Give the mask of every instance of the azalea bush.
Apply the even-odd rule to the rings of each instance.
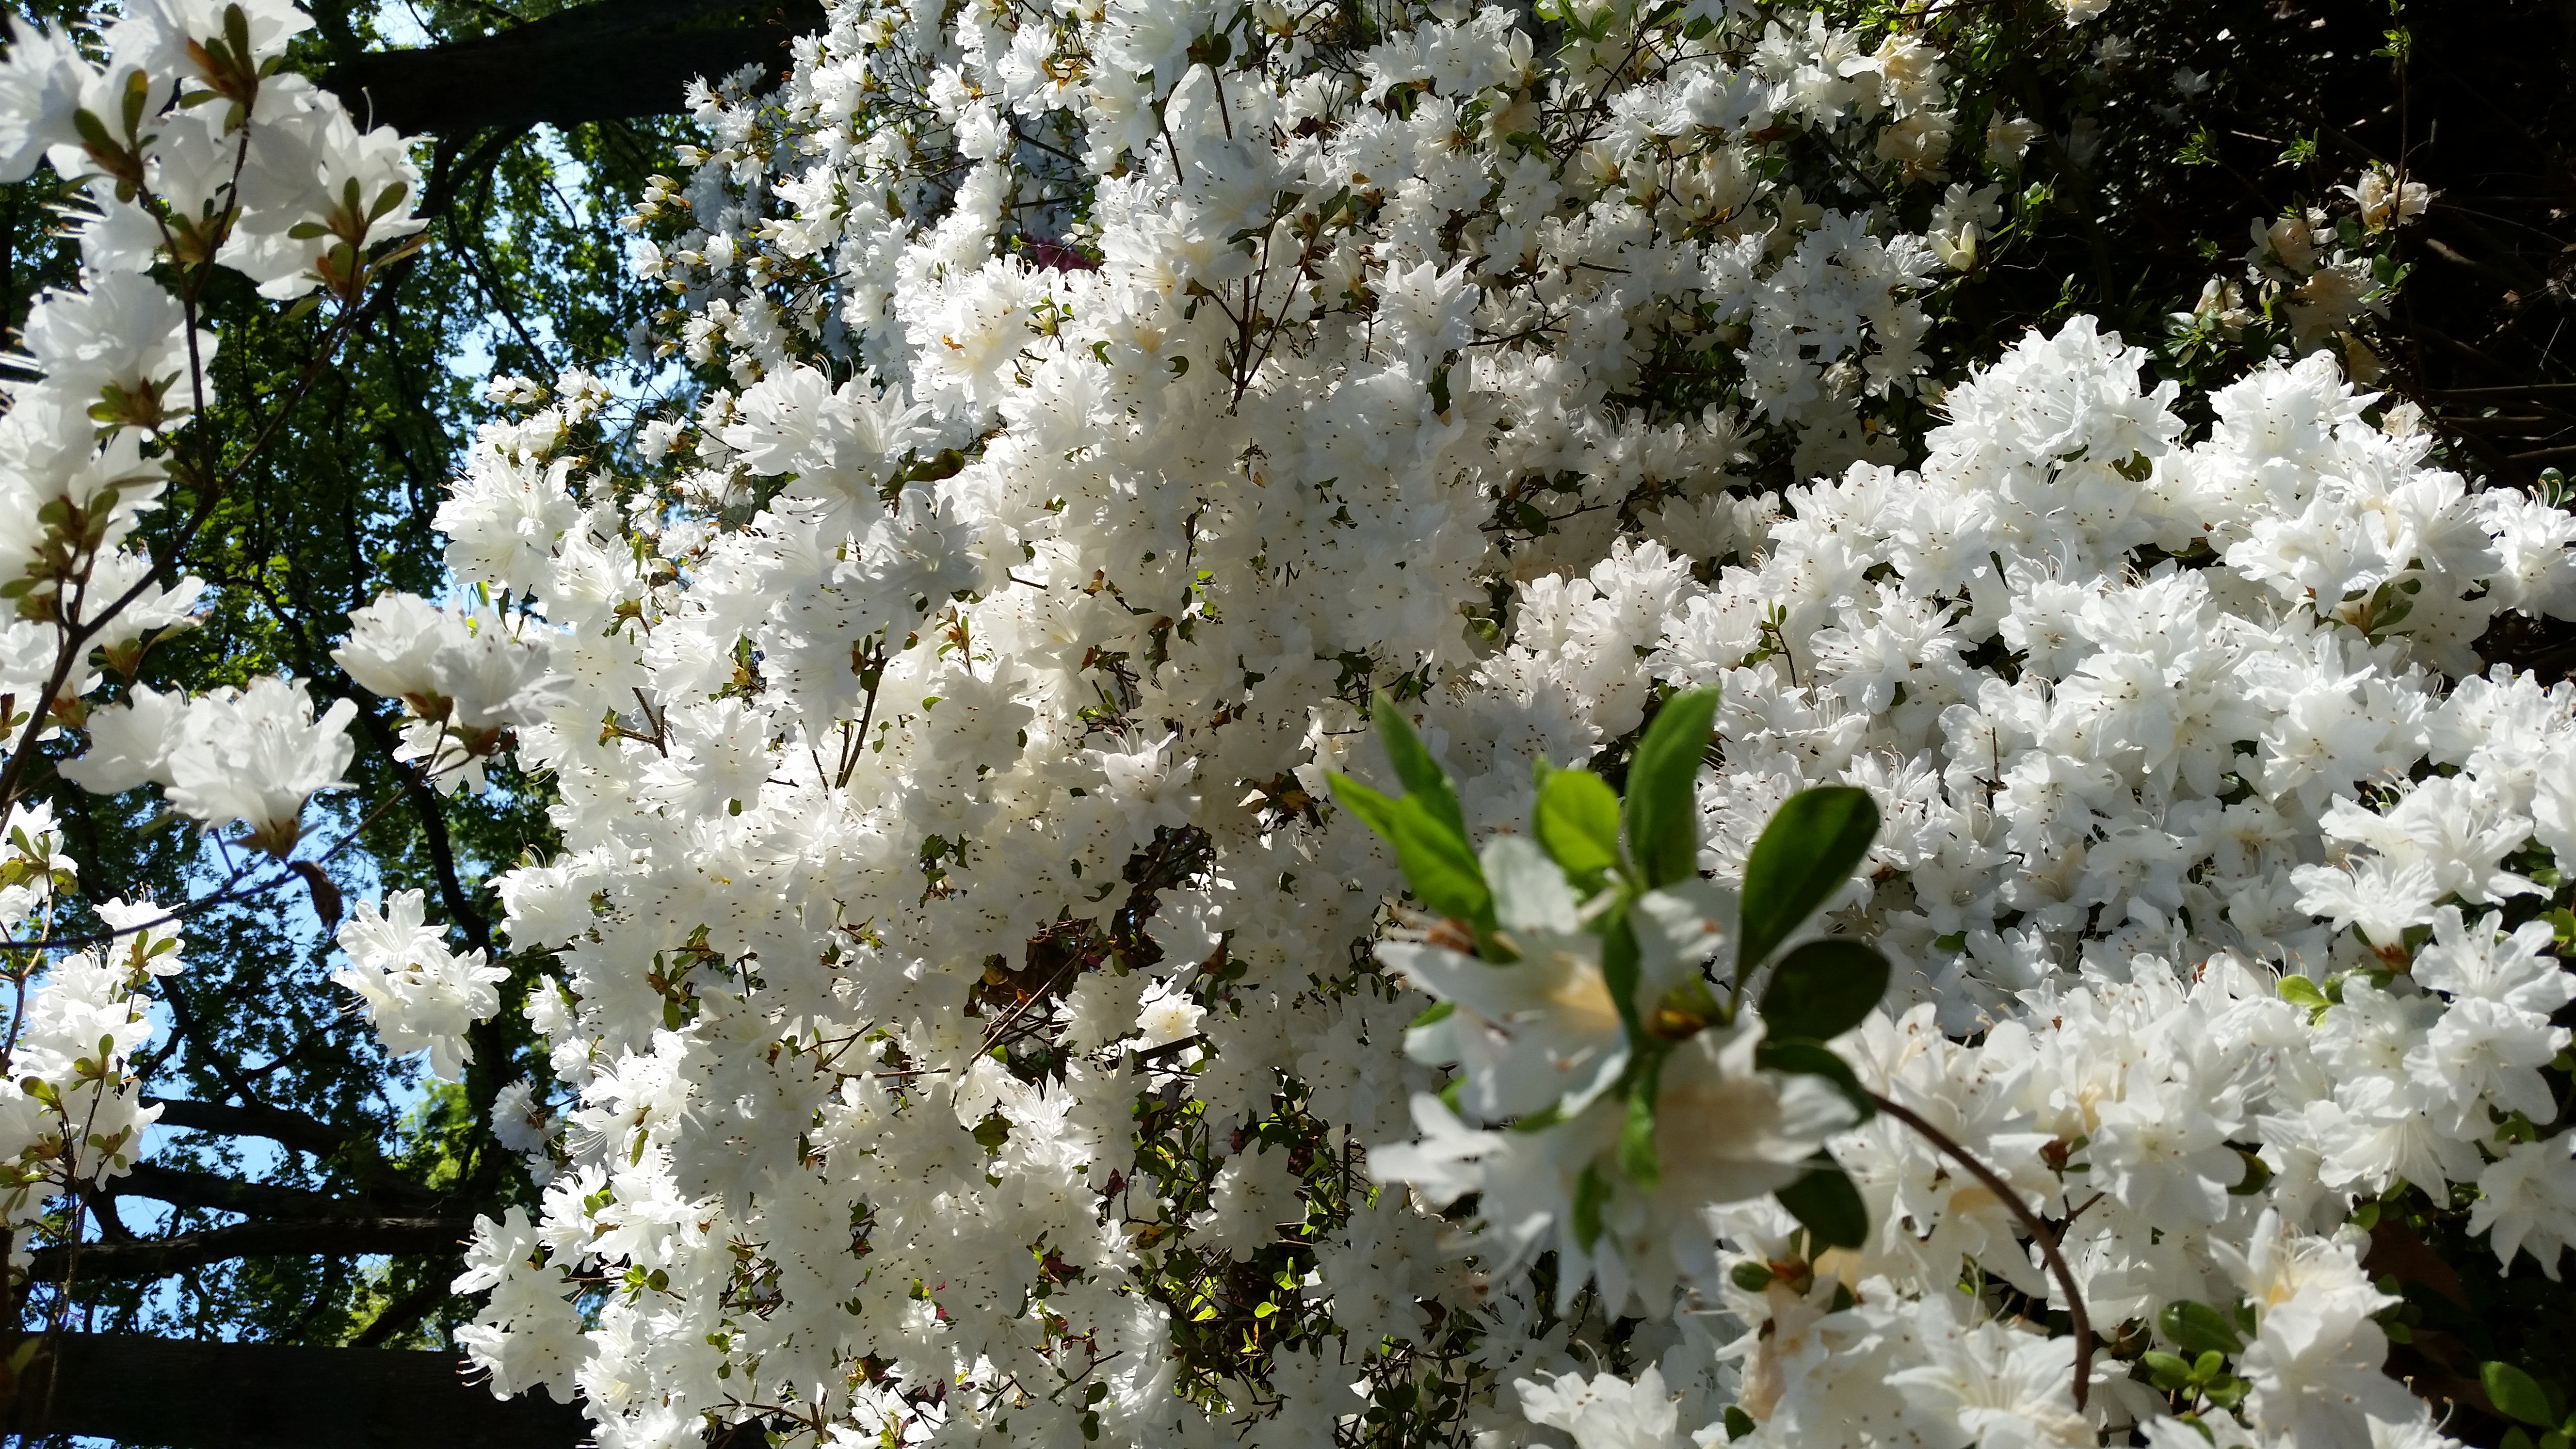
[[[2007,339],[1962,318],[1980,272],[2031,246],[2090,143],[2032,121],[2005,79],[2100,49],[2098,4],[2048,10],[2046,29],[1896,7],[1325,5],[834,6],[781,85],[718,76],[692,96],[706,139],[623,220],[669,306],[594,370],[505,379],[438,516],[454,587],[358,607],[333,659],[402,713],[406,789],[548,791],[556,841],[500,873],[501,939],[465,948],[416,891],[344,904],[315,808],[349,764],[349,714],[280,677],[209,690],[149,666],[198,596],[133,545],[165,486],[219,487],[191,287],[229,267],[284,303],[352,316],[411,230],[406,152],[274,63],[301,18],[283,5],[171,2],[82,40],[21,26],[0,69],[1,161],[88,177],[83,284],[41,303],[0,440],[16,508],[7,796],[39,759],[100,798],[150,785],[221,869],[207,897],[297,885],[343,949],[346,1001],[437,1076],[493,1069],[494,1018],[521,1015],[547,1046],[490,1114],[541,1200],[479,1221],[460,1290],[484,1303],[458,1342],[495,1392],[581,1399],[606,1446],[681,1444],[747,1422],[782,1443],[2061,1444],[2412,1446],[2568,1432],[2550,1334],[2576,1215],[2569,1095],[2576,690],[2481,656],[2500,620],[2576,620],[2576,516],[2441,466],[2421,413],[2358,386],[2423,184],[2364,166],[2338,200],[2247,223],[2252,251],[2137,340],[2080,311]],[[7,1116],[20,1271],[70,1304],[87,1197],[138,1158],[152,979],[183,970],[189,902],[98,904],[101,932],[55,929],[82,866],[22,795],[7,828],[16,979]]]

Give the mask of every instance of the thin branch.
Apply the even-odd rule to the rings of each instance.
[[[462,883],[445,819],[443,801],[418,771],[403,769],[399,760],[394,763],[404,782],[402,796],[412,804],[436,874],[442,900],[456,926],[463,931],[470,946],[484,951],[488,959],[495,955],[489,922]],[[362,705],[356,716],[372,742],[391,760],[397,745],[386,722]]]
[[[368,1325],[348,1342],[351,1348],[380,1348],[391,1338],[418,1324],[450,1296],[447,1273],[432,1273],[405,1295],[385,1305]]]
[[[2073,1397],[2078,1412],[2086,1407],[2095,1339],[2082,1295],[2054,1233],[2009,1183],[1950,1136],[1907,1107],[1874,1092],[1870,1098],[1879,1110],[1912,1128],[1996,1195],[2013,1213],[2035,1241],[2062,1294],[2073,1325],[2075,1342]]]
[[[261,1106],[258,1093],[233,1061],[216,1048],[186,1001],[185,992],[174,982],[159,996],[172,1015],[175,1037],[184,1037],[221,1080],[226,1088],[248,1106]]]

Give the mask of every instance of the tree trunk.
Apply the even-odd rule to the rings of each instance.
[[[774,78],[786,72],[794,38],[823,28],[822,0],[595,0],[490,35],[417,50],[369,52],[334,66],[319,79],[322,86],[340,96],[362,126],[391,125],[409,134],[430,133],[453,139],[476,131],[547,123],[560,125],[678,112],[691,79],[716,79],[748,63],[766,65]]]
[[[141,1336],[69,1334],[56,1339],[13,1376],[0,1369],[0,1431],[32,1438],[63,1435],[190,1449],[577,1449],[589,1428],[578,1406],[556,1404],[541,1391],[515,1400],[495,1400],[485,1385],[465,1381],[461,1361],[448,1353],[184,1341]],[[11,1335],[8,1343],[24,1345],[29,1336]]]

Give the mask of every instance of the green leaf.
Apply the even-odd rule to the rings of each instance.
[[[1611,994],[1628,1039],[1632,1042],[1639,1040],[1642,1033],[1636,996],[1642,970],[1641,953],[1632,926],[1623,907],[1605,923],[1602,953],[1602,966],[1605,986]]]
[[[1610,1192],[1610,1186],[1594,1167],[1587,1165],[1579,1177],[1575,1187],[1572,1224],[1578,1244],[1588,1254],[1600,1238],[1602,1230],[1602,1211]]]
[[[75,110],[72,120],[76,133],[88,147],[97,152],[112,153],[118,149],[116,141],[101,119],[86,109]]]
[[[1569,876],[1586,889],[1596,888],[1600,878],[1619,864],[1620,803],[1615,793],[1597,776],[1583,769],[1554,771],[1540,782],[1532,829],[1542,847]]]
[[[1476,858],[1462,837],[1433,817],[1417,796],[1408,796],[1396,802],[1397,833],[1391,839],[1417,896],[1436,912],[1471,922],[1481,932],[1491,932],[1494,924],[1493,897]]]
[[[1377,695],[1372,713],[1383,745],[1398,777],[1412,797],[1421,798],[1433,817],[1449,826],[1463,842],[1468,836],[1460,802],[1451,781],[1423,745],[1395,702],[1383,691]]]
[[[1750,972],[1842,886],[1865,855],[1879,824],[1878,810],[1866,791],[1849,787],[1821,787],[1794,794],[1776,811],[1749,853],[1743,886],[1737,971],[1740,978]]]
[[[2191,1381],[2191,1365],[2176,1355],[2150,1349],[2142,1355],[2141,1361],[2148,1370],[2156,1387],[2168,1393],[2177,1392]]]
[[[1712,730],[1720,694],[1712,688],[1689,691],[1667,700],[1640,743],[1630,769],[1625,806],[1628,843],[1632,857],[1649,887],[1660,887],[1697,876],[1699,817],[1695,783]]]
[[[2482,1364],[2481,1379],[2490,1400],[2501,1413],[2513,1419],[2544,1428],[2555,1428],[2556,1416],[2551,1413],[2549,1396],[2539,1383],[2518,1367],[2498,1360]]]
[[[1740,1406],[1728,1405],[1724,1412],[1723,1420],[1729,1440],[1742,1439],[1755,1432],[1757,1426],[1750,1416]]]
[[[2289,1003],[2317,1013],[2327,1009],[2331,1003],[2322,989],[2313,981],[2303,976],[2288,975],[2281,978],[2276,989],[2281,998]]]
[[[2158,1314],[2157,1325],[2163,1336],[2186,1352],[2196,1354],[2212,1352],[2231,1356],[2243,1351],[2242,1337],[2221,1313],[2208,1305],[2192,1301],[2177,1301],[2166,1305]]]
[[[1775,1193],[1779,1201],[1808,1231],[1812,1245],[1818,1249],[1831,1247],[1858,1248],[1868,1237],[1867,1211],[1859,1193],[1843,1170],[1828,1158],[1818,1158],[1803,1177]]]
[[[1876,1113],[1876,1103],[1845,1061],[1817,1040],[1769,1037],[1756,1048],[1756,1066],[1769,1070],[1822,1077],[1839,1089],[1858,1111],[1860,1121],[1865,1121]]]
[[[2242,1161],[2244,1170],[2239,1182],[2228,1189],[2229,1195],[2252,1196],[2261,1192],[2269,1185],[2273,1176],[2272,1168],[2256,1153],[2237,1147],[2236,1152]]]
[[[1891,973],[1889,963],[1876,949],[1855,940],[1818,940],[1800,945],[1780,961],[1760,999],[1760,1010],[1768,1030],[1781,1036],[1827,1041],[1858,1025],[1885,996]]]
[[[1328,772],[1328,779],[1337,802],[1357,816],[1380,836],[1392,842],[1395,799],[1353,778],[1337,772]]]
[[[1642,1189],[1651,1191],[1660,1184],[1660,1166],[1654,1142],[1656,1100],[1666,1052],[1658,1050],[1640,1053],[1632,1071],[1626,1113],[1617,1147],[1617,1162],[1622,1174]]]
[[[1462,834],[1434,816],[1417,795],[1391,798],[1352,778],[1336,773],[1329,777],[1336,800],[1364,821],[1393,847],[1415,895],[1432,911],[1471,922],[1481,933],[1494,929],[1493,898],[1479,864]]]
[[[149,99],[151,88],[151,79],[139,68],[126,74],[122,102],[122,113],[126,134],[130,137],[136,136]]]
[[[2576,944],[2576,912],[2562,908],[2544,912],[2541,918],[2551,924],[2555,938],[2563,950],[2567,947]]]

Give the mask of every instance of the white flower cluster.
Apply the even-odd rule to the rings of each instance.
[[[1828,923],[1898,961],[1900,1010],[1838,1044],[1866,1083],[1972,1148],[2058,1222],[2096,1322],[2229,1345],[2200,1421],[2215,1436],[2343,1445],[2435,1437],[2394,1380],[2345,1220],[2401,1177],[2429,1194],[2476,1183],[2493,1244],[2556,1260],[2570,1212],[2568,1144],[2532,1114],[2558,967],[2495,920],[2545,869],[2576,698],[2479,672],[2473,643],[2498,611],[2571,612],[2568,516],[2430,469],[2322,359],[2264,370],[2211,398],[2219,424],[2195,442],[2133,352],[2080,319],[1952,391],[1921,469],[1901,473],[1889,420],[1916,400],[1933,246],[1874,228],[1872,192],[1947,179],[1942,62],[1916,40],[1713,6],[1565,6],[1546,60],[1506,13],[1437,3],[1395,16],[1114,0],[1049,15],[839,4],[779,94],[703,93],[714,148],[638,207],[640,262],[675,298],[639,349],[666,348],[733,381],[634,434],[648,476],[620,476],[594,378],[511,384],[443,520],[458,576],[526,600],[559,630],[515,728],[521,762],[553,771],[565,854],[502,877],[511,944],[559,963],[528,1005],[569,1099],[511,1098],[509,1132],[550,1161],[542,1208],[484,1226],[463,1287],[493,1294],[465,1342],[502,1392],[581,1393],[612,1448],[695,1442],[707,1423],[763,1416],[824,1440],[1316,1444],[1371,1415],[1465,1442],[2081,1443],[2101,1424],[2190,1436],[2144,1360],[2101,1358],[2079,1413],[2072,1343],[2015,1322],[2056,1302],[2015,1217],[1899,1129],[1741,1060],[1742,1032],[1692,1037],[1660,1194],[1609,1204],[1587,1294],[1563,1235],[1582,1161],[1544,1162],[1503,1120],[1594,1112],[1619,1039],[1592,951],[1544,907],[1567,947],[1499,978],[1424,941],[1400,968],[1459,1003],[1421,1055],[1463,1065],[1455,1113],[1404,1041],[1427,999],[1355,958],[1401,881],[1373,837],[1323,807],[1326,771],[1351,766],[1371,693],[1408,697],[1481,838],[1529,818],[1530,765],[1622,750],[1668,686],[1721,684],[1723,765],[1702,784],[1709,892],[1729,891],[1773,807],[1811,784],[1865,787],[1888,823]],[[1869,1245],[1813,1256],[1763,1195],[1824,1140],[1870,1206]],[[1479,1197],[1478,1263],[1443,1266],[1444,1223],[1369,1172]],[[1244,1354],[1199,1335],[1248,1284],[1279,1323]],[[1955,251],[1987,202],[1946,201]],[[1553,1247],[1554,1296],[1518,1270]],[[2344,899],[2388,913],[2342,933]],[[1837,476],[1761,494],[1749,478]]]
[[[2335,188],[2354,208],[2338,217],[2319,207],[2303,207],[2277,218],[2252,220],[2242,281],[2211,277],[2190,310],[2170,317],[2181,351],[2221,341],[2233,343],[2259,318],[2282,324],[2281,338],[2296,354],[2336,347],[2357,380],[2368,384],[2384,366],[2364,335],[2366,319],[2384,316],[2405,273],[2395,246],[2394,231],[2419,219],[2435,197],[2429,186],[2375,161],[2352,184]]]
[[[351,963],[330,979],[359,996],[387,1051],[399,1055],[428,1048],[432,1075],[453,1082],[475,1055],[466,1034],[474,1023],[491,1019],[501,1007],[495,983],[507,979],[508,969],[487,964],[482,950],[459,956],[445,949],[443,928],[427,925],[422,891],[397,892],[379,909],[375,903],[362,903],[337,936]]]
[[[1841,481],[1790,492],[1750,559],[1702,585],[1653,545],[1615,554],[1573,588],[1524,590],[1523,630],[1547,642],[1504,651],[1510,679],[1561,657],[1633,658],[1673,683],[1723,684],[1722,766],[1703,787],[1708,866],[1725,885],[1777,802],[1820,781],[1867,787],[1887,821],[1838,922],[1911,967],[1913,1009],[1842,1044],[1864,1081],[1937,1125],[2058,1219],[2094,1322],[2161,1322],[2176,1305],[2245,1306],[2236,1361],[2245,1428],[2264,1442],[2347,1443],[2431,1434],[2421,1406],[2378,1372],[2386,1341],[2346,1218],[2401,1180],[2446,1203],[2453,1185],[2476,1186],[2472,1223],[2505,1263],[2527,1250],[2553,1278],[2576,1230],[2576,1136],[2538,1136],[2560,1115],[2540,1069],[2565,1065],[2569,1035],[2550,1015],[2576,998],[2540,921],[2505,934],[2495,903],[2545,892],[2525,872],[2576,856],[2566,793],[2576,782],[2576,690],[2503,673],[2443,686],[2498,608],[2576,613],[2568,516],[2420,467],[2425,442],[2379,432],[2325,357],[2262,372],[2213,396],[2213,436],[2184,447],[2171,393],[2141,390],[2141,356],[2079,320],[1955,389],[1920,473],[1856,466]],[[2012,1360],[2009,1336],[1974,1352],[1909,1343],[1907,1304],[1948,1294],[1964,1260],[2042,1302],[2054,1296],[2001,1201],[1902,1125],[1884,1118],[1832,1144],[1871,1208],[1872,1244],[1789,1274],[1700,1272],[1694,1294],[1756,1330],[1721,1354],[1668,1356],[1661,1375],[1710,1422],[1728,1387],[1761,1434],[1785,1442],[2090,1442],[2056,1380],[2040,1374],[2008,1427],[1956,1416],[2004,1408],[1965,1363]],[[1571,1176],[1600,1146],[1548,1153],[1568,1126],[1461,1141],[1437,1101],[1419,1099],[1426,1143],[1377,1161],[1443,1200],[1475,1190],[1494,1226],[1567,1215]],[[1579,1059],[1561,1040],[1592,1016],[1562,990],[1543,1012],[1520,1007],[1496,1081]],[[1763,1264],[1798,1261],[1786,1216],[1760,1208],[1716,1214],[1716,1236]],[[1479,768],[1502,693],[1469,692],[1446,712],[1452,764]],[[1497,758],[1469,816],[1499,826],[1528,794],[1513,760]],[[2120,1379],[2100,1410],[2154,1428],[2166,1395]],[[1569,731],[1624,682],[1573,677]],[[1473,1159],[1471,1172],[1427,1173],[1424,1159]],[[1507,987],[1547,993],[1525,962]]]
[[[13,1269],[26,1268],[25,1243],[58,1199],[124,1174],[143,1153],[143,1134],[160,1116],[160,1107],[146,1105],[132,1063],[156,1032],[146,991],[152,979],[184,970],[181,941],[166,907],[111,898],[96,905],[95,915],[115,933],[114,939],[57,955],[34,980],[0,1047],[0,1229],[7,1231]],[[77,891],[78,873],[48,808],[12,808],[0,830],[0,930],[13,939],[43,935],[55,924],[59,898]]]
[[[2398,1073],[2346,1075],[2396,998],[2353,977],[2316,1019],[2234,956],[2218,955],[2187,985],[2159,958],[2139,958],[2136,980],[2117,983],[2094,972],[2031,994],[2028,1016],[1999,1024],[1972,1048],[1944,1039],[1926,1005],[1893,1022],[1880,1015],[1842,1045],[1867,1082],[2001,1169],[2030,1205],[2069,1224],[2061,1237],[2093,1322],[2158,1324],[2157,1347],[2193,1355],[2207,1346],[2176,1324],[2222,1322],[2240,1420],[2201,1410],[2227,1443],[2435,1443],[2426,1408],[2380,1370],[2388,1342],[2375,1316],[2395,1303],[2358,1266],[2369,1239],[2343,1219],[2389,1181],[2377,1152],[2424,1168],[2441,1191],[2428,1130],[2381,1116],[2363,1144],[2336,1152],[2328,1134],[2385,1097]],[[1744,1255],[1708,1298],[1751,1332],[1714,1352],[1668,1352],[1662,1367],[1710,1423],[1729,1397],[1758,1429],[1735,1442],[2091,1444],[2102,1425],[2140,1427],[2153,1443],[2178,1443],[2164,1385],[2095,1370],[2090,1420],[2073,1412],[2070,1338],[2037,1338],[2007,1322],[1951,1323],[1961,1263],[2043,1303],[2056,1296],[1999,1200],[1904,1124],[1882,1117],[1832,1146],[1868,1202],[1874,1235],[1863,1248],[1802,1262],[1786,1217],[1761,1208],[1720,1215],[1720,1233]],[[2495,1131],[2447,1138],[2474,1179],[2483,1140],[2499,1180],[2526,1154],[2568,1157],[2565,1138],[2511,1148]],[[2439,996],[2405,997],[2418,1020],[2445,1014]],[[2417,1044],[2413,1064],[2430,1077],[2433,1053]],[[2554,1260],[2564,1242],[2533,1242]]]
[[[551,634],[499,611],[461,607],[444,610],[415,595],[389,592],[350,615],[350,633],[332,656],[358,685],[379,695],[402,700],[412,715],[396,758],[418,762],[442,787],[481,786],[483,759],[506,745],[510,729],[539,721],[538,703],[545,695]]]
[[[737,383],[635,437],[667,484],[579,474],[601,399],[587,379],[506,388],[527,415],[488,431],[443,518],[457,574],[528,599],[558,628],[545,723],[520,727],[519,759],[554,771],[567,854],[503,878],[513,945],[558,952],[563,975],[530,1005],[572,1090],[543,1214],[494,1226],[467,1281],[495,1294],[470,1343],[503,1388],[583,1392],[612,1443],[662,1443],[789,1396],[854,1434],[893,1423],[1156,1442],[1248,1418],[1267,1436],[1354,1410],[1340,1387],[1270,1415],[1290,1385],[1262,1368],[1218,1391],[1171,1361],[1166,1252],[1256,1245],[1308,1216],[1306,1148],[1222,1147],[1195,1189],[1139,1178],[1137,1104],[1188,1082],[1217,1140],[1270,1113],[1289,1072],[1345,1157],[1402,1129],[1407,1091],[1435,1080],[1393,1051],[1413,1011],[1392,987],[1300,993],[1317,963],[1348,958],[1393,879],[1371,843],[1314,815],[1314,772],[1373,675],[1466,680],[1513,578],[1591,566],[1624,529],[1702,545],[1739,527],[1731,468],[1828,468],[1897,452],[1889,416],[1915,406],[1930,248],[1872,228],[1873,185],[1931,184],[1950,145],[1940,59],[1914,39],[1696,8],[1594,7],[1545,65],[1505,12],[1434,6],[1361,38],[1342,16],[1116,5],[1053,17],[970,11],[946,28],[895,8],[841,7],[778,97],[709,90],[699,111],[718,143],[686,185],[657,183],[637,216],[643,267],[676,295],[661,342]],[[1363,1184],[1295,1290],[1316,1322],[1414,1334],[1431,1226]],[[989,1055],[1016,1031],[1079,1051],[1032,1084]],[[587,1333],[564,1272],[652,1284],[604,1303]],[[1784,178],[1798,145],[1831,147],[1833,164]],[[1114,961],[1091,949],[1124,908]]]
[[[356,705],[342,699],[316,720],[309,694],[284,678],[256,679],[247,690],[221,688],[192,698],[135,684],[123,703],[100,708],[88,716],[89,749],[59,768],[65,778],[95,793],[116,793],[148,783],[160,783],[174,809],[217,830],[239,821],[250,825],[249,842],[284,858],[301,838],[303,809],[311,794],[336,787],[355,750],[345,731]]]
[[[1634,1055],[1604,964],[1601,938],[1581,931],[1582,912],[1563,878],[1522,836],[1504,835],[1487,848],[1486,874],[1495,884],[1498,913],[1522,959],[1503,968],[1435,942],[1393,941],[1379,948],[1380,961],[1451,1008],[1407,1037],[1410,1056],[1460,1070],[1459,1110],[1469,1121],[1511,1128],[1469,1127],[1434,1094],[1416,1096],[1412,1112],[1425,1140],[1374,1150],[1370,1170],[1385,1180],[1410,1183],[1435,1207],[1477,1194],[1481,1253],[1492,1270],[1510,1272],[1548,1248],[1558,1256],[1558,1298],[1568,1304],[1587,1279],[1597,1280],[1608,1311],[1663,1316],[1685,1282],[1717,1282],[1717,1244],[1708,1212],[1761,1199],[1798,1179],[1820,1147],[1858,1120],[1852,1104],[1824,1079],[1772,1070],[1759,1059],[1765,1023],[1749,1008],[1723,1024],[1689,1023],[1680,1046],[1658,1065],[1651,1144],[1661,1169],[1653,1182],[1619,1181],[1597,1205],[1586,1202],[1588,1172],[1615,1158],[1632,1108],[1613,1089]],[[1696,881],[1644,894],[1629,914],[1641,955],[1637,1001],[1659,1003],[1678,984],[1697,981],[1711,951],[1732,945],[1732,895]]]

